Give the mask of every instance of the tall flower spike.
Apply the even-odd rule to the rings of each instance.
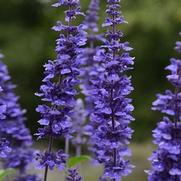
[[[1,136],[0,145],[0,155],[2,159],[3,165],[6,168],[10,168],[17,169],[19,172],[19,176],[14,180],[19,180],[19,177],[22,177],[26,179],[29,177],[26,172],[26,171],[28,164],[32,162],[34,157],[34,151],[31,147],[32,145],[32,138],[28,129],[26,128],[24,123],[25,119],[24,115],[25,111],[21,109],[19,104],[18,103],[18,98],[15,94],[14,91],[15,86],[11,83],[10,77],[6,66],[2,61],[3,56],[0,56],[0,85],[2,89],[0,93],[0,106],[5,105],[5,109],[1,110],[1,113],[4,113],[3,119],[1,120],[0,129],[0,138]],[[38,180],[40,180],[38,177],[31,175]],[[1,149],[4,147],[4,150]]]
[[[99,163],[103,164],[104,168],[104,173],[100,180],[105,180],[109,179],[115,181],[120,180],[122,176],[126,176],[131,173],[133,167],[125,157],[130,156],[130,151],[127,146],[131,138],[133,130],[129,127],[129,123],[135,119],[130,115],[133,110],[133,106],[131,104],[131,99],[127,97],[133,89],[130,78],[125,73],[125,71],[132,69],[133,62],[134,58],[130,57],[129,53],[132,49],[127,42],[121,42],[120,40],[123,35],[123,33],[118,29],[118,25],[125,23],[125,21],[119,10],[120,6],[119,4],[120,0],[107,0],[107,11],[106,9],[107,16],[103,26],[107,27],[106,40],[104,44],[101,48],[96,54],[95,59],[99,64],[97,67],[95,77],[91,81],[93,85],[92,88],[91,98],[93,98],[94,106],[94,110],[91,116],[91,123],[96,126],[96,130],[91,137],[91,141],[93,144],[93,150],[95,156]]]
[[[92,34],[98,32],[98,21],[99,17],[98,16],[98,12],[100,8],[99,9],[100,0],[91,0],[88,11],[87,11],[84,23],[87,27],[88,31],[90,31],[90,33],[89,37],[91,38],[91,35],[94,35]]]
[[[87,120],[87,124],[84,128],[85,132],[85,135],[87,135],[87,138],[90,138],[92,134],[95,130],[96,129],[96,125],[91,122],[90,121],[90,116],[93,111],[93,104],[94,100],[91,98],[92,94],[93,84],[92,82],[97,80],[97,70],[99,67],[99,63],[94,60],[94,57],[99,48],[100,44],[105,41],[105,39],[100,33],[99,35],[98,22],[99,19],[98,12],[100,8],[100,0],[91,0],[90,3],[88,10],[87,10],[85,19],[84,24],[86,26],[87,36],[87,45],[85,49],[84,47],[84,51],[80,58],[82,60],[81,79],[82,81],[80,85],[82,92],[85,96],[85,107]],[[89,145],[88,149],[91,150],[93,145],[91,139],[88,139],[87,144]]]
[[[171,90],[166,90],[164,94],[157,94],[157,100],[153,102],[153,110],[156,110],[167,115],[163,117],[163,121],[158,123],[157,128],[153,132],[154,144],[156,144],[157,148],[149,159],[152,165],[151,170],[147,171],[148,175],[148,181],[173,181],[181,179],[181,156],[180,158],[181,152],[181,98],[181,94],[180,90],[181,86],[181,59],[172,58],[170,65],[166,67],[166,70],[170,70],[171,74],[167,76],[168,81],[173,85],[175,89],[173,93]],[[176,42],[176,50],[181,53],[181,46],[180,42]]]
[[[94,69],[94,65],[95,67],[97,63],[95,62],[93,58],[95,56],[97,49],[96,43],[103,41],[103,37],[99,34],[98,33],[98,12],[99,8],[100,0],[91,0],[88,11],[87,11],[85,19],[84,24],[86,27],[86,31],[88,32],[87,37],[87,45],[80,59],[82,60],[82,64],[81,75],[82,79],[81,86],[82,92],[85,96],[85,101],[87,116],[89,117],[91,113],[93,107],[93,103],[91,97],[90,99],[91,92],[90,92],[92,88],[91,87],[91,81],[90,83],[91,77],[91,73]]]
[[[77,93],[75,86],[79,83],[78,79],[79,71],[79,65],[80,63],[77,57],[81,51],[81,47],[86,43],[86,35],[83,29],[83,25],[75,26],[72,22],[76,17],[78,15],[84,15],[80,11],[80,7],[79,0],[60,0],[52,6],[57,8],[63,6],[67,7],[68,10],[65,11],[65,19],[66,25],[59,21],[58,21],[56,26],[53,27],[54,30],[61,33],[56,41],[56,46],[55,50],[57,55],[54,61],[49,60],[47,64],[45,64],[45,76],[43,80],[43,84],[40,88],[40,93],[36,94],[41,98],[44,103],[38,106],[36,110],[41,114],[41,118],[39,121],[41,128],[38,129],[37,135],[39,139],[44,138],[49,138],[49,145],[47,150],[43,153],[38,155],[39,163],[39,167],[45,167],[44,181],[46,181],[47,177],[48,169],[53,169],[55,166],[62,170],[64,168],[67,156],[62,150],[57,151],[56,153],[52,152],[52,146],[54,138],[70,138],[72,131],[72,125],[71,118],[73,109],[75,105],[75,97]]]
[[[73,114],[72,118],[73,122],[74,134],[74,138],[71,140],[76,149],[76,155],[79,156],[81,155],[82,151],[82,146],[85,144],[86,140],[86,131],[85,127],[86,117],[86,113],[84,108],[84,104],[82,99],[77,99]]]

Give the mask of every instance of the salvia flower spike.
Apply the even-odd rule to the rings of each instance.
[[[30,177],[36,178],[37,181],[41,180],[35,175],[27,175],[27,168],[29,164],[33,161],[35,154],[34,150],[31,148],[32,144],[32,138],[29,130],[25,126],[25,118],[24,116],[25,110],[22,110],[18,102],[18,98],[14,92],[15,85],[11,84],[11,79],[9,75],[7,67],[2,61],[3,56],[0,54],[0,84],[1,88],[0,95],[0,109],[1,107],[0,114],[1,121],[0,128],[0,138],[1,136],[0,145],[0,156],[2,160],[4,168],[12,168],[18,170],[18,176],[13,179],[16,180],[21,180],[20,177],[26,180]]]
[[[73,25],[73,20],[75,20],[77,15],[84,15],[80,10],[80,5],[79,0],[60,0],[56,3],[52,5],[57,8],[64,6],[68,8],[65,12],[65,19],[66,25],[59,21],[58,21],[56,26],[52,29],[61,33],[56,41],[56,46],[55,50],[57,55],[55,60],[49,60],[45,65],[45,76],[43,80],[43,84],[40,88],[40,92],[36,94],[42,98],[43,104],[37,107],[37,112],[41,113],[41,118],[39,121],[41,128],[38,129],[37,135],[39,139],[44,138],[49,138],[49,144],[48,148],[45,152],[38,155],[39,165],[40,168],[44,167],[45,169],[44,181],[46,181],[48,169],[54,169],[54,167],[58,167],[60,170],[64,169],[65,164],[68,156],[61,150],[57,151],[56,153],[52,152],[52,146],[54,138],[64,138],[69,139],[73,130],[71,118],[72,114],[75,104],[75,96],[77,95],[76,86],[79,82],[78,78],[79,72],[79,66],[80,62],[77,57],[81,51],[81,46],[85,45],[86,41],[86,34],[84,31],[84,26],[82,25],[77,26]]]
[[[92,94],[94,105],[94,110],[91,115],[91,121],[93,125],[96,125],[96,130],[91,137],[91,141],[93,144],[92,151],[94,152],[95,156],[99,163],[103,164],[104,168],[104,172],[100,180],[105,180],[109,179],[119,181],[122,177],[130,174],[133,167],[133,165],[125,158],[131,154],[130,150],[127,148],[132,135],[133,130],[129,127],[129,123],[135,119],[130,115],[134,108],[131,103],[131,99],[127,97],[133,89],[130,78],[124,73],[132,68],[134,58],[129,55],[129,53],[132,49],[127,42],[121,42],[120,40],[123,34],[118,28],[117,26],[126,22],[120,11],[120,0],[107,0],[107,11],[106,9],[107,16],[102,26],[107,27],[107,32],[105,36],[106,40],[105,42],[97,52],[95,59],[100,65],[96,67],[96,71],[92,72],[96,78],[92,79],[91,81],[93,85]]]
[[[82,147],[86,142],[86,130],[85,126],[86,120],[86,113],[84,108],[84,104],[82,99],[77,99],[73,114],[72,118],[73,122],[74,136],[75,137],[71,139],[73,145],[75,146],[76,150],[76,156],[80,156],[82,152]]]
[[[89,6],[89,7],[86,13],[85,19],[83,24],[85,25],[85,29],[87,32],[87,43],[82,54],[80,55],[79,59],[81,60],[81,64],[80,79],[81,80],[80,87],[82,92],[85,96],[85,110],[87,123],[88,123],[83,129],[85,131],[85,135],[87,135],[87,138],[91,136],[94,127],[89,122],[91,113],[93,110],[93,101],[91,97],[92,92],[92,88],[91,77],[95,75],[90,74],[95,70],[94,66],[96,66],[98,62],[95,62],[93,57],[94,57],[98,48],[97,43],[102,41],[103,37],[99,34],[98,29],[98,21],[99,19],[98,12],[100,8],[100,0],[91,0]],[[91,140],[87,139],[88,146],[89,145],[90,145],[89,141]]]
[[[100,0],[91,0],[90,3],[88,11],[87,11],[84,23],[87,27],[88,31],[90,31],[89,38],[94,38],[92,37],[91,37],[94,33],[98,32],[98,21],[99,19],[98,12],[100,8],[99,5],[100,4]]]
[[[97,49],[97,45],[96,47],[97,42],[98,42],[102,41],[103,37],[99,34],[98,33],[98,19],[99,19],[98,15],[100,0],[91,0],[90,3],[88,11],[87,11],[85,19],[84,24],[86,28],[87,34],[87,45],[85,49],[84,47],[84,51],[80,58],[82,61],[81,77],[82,79],[81,86],[82,92],[85,96],[85,105],[88,119],[92,110],[93,103],[91,97],[90,99],[91,91],[91,74],[91,70],[95,68],[94,67],[96,63],[93,58],[95,56]]]
[[[153,102],[153,107],[151,108],[165,114],[163,121],[158,123],[157,128],[153,132],[154,144],[156,144],[157,148],[149,159],[151,163],[151,170],[147,171],[148,175],[148,180],[151,181],[167,181],[167,180],[171,181],[180,180],[181,178],[181,156],[180,158],[181,152],[181,98],[181,94],[180,90],[181,86],[181,59],[170,58],[171,64],[165,68],[170,71],[170,75],[167,76],[168,81],[172,84],[175,90],[174,91],[166,90],[164,94],[157,94],[157,100]],[[181,54],[181,42],[177,41],[175,49]]]

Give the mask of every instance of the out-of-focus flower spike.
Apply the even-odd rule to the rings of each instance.
[[[0,54],[0,88],[1,86],[0,95],[0,138],[1,136],[0,143],[0,155],[3,167],[8,168],[16,169],[18,172],[17,177],[13,178],[15,180],[21,180],[18,178],[23,177],[27,181],[30,176],[27,171],[29,164],[33,162],[35,154],[35,150],[32,149],[32,137],[29,130],[25,125],[25,119],[24,115],[26,110],[22,110],[18,102],[18,97],[14,94],[14,89],[16,86],[11,83],[11,79],[6,65],[2,61],[3,55]],[[35,174],[33,177],[40,181],[40,180]]]
[[[71,140],[76,149],[76,155],[79,156],[81,155],[82,151],[82,147],[86,142],[87,139],[86,138],[87,135],[86,134],[85,126],[86,120],[86,112],[84,106],[83,100],[81,99],[77,99],[76,104],[74,109],[72,118],[73,122],[74,136]]]
[[[176,43],[175,50],[179,53],[181,53],[181,41],[177,41]],[[179,34],[181,37],[181,32]]]

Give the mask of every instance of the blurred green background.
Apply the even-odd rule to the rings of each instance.
[[[122,10],[129,24],[123,26],[122,28],[126,38],[134,48],[132,55],[136,57],[135,68],[132,73],[135,90],[132,96],[134,99],[135,113],[136,121],[132,124],[135,129],[134,139],[138,141],[146,140],[150,138],[152,129],[160,118],[160,115],[150,110],[151,104],[155,97],[155,93],[160,92],[169,87],[165,78],[166,72],[163,68],[169,64],[169,58],[175,55],[173,48],[176,40],[178,39],[178,32],[181,31],[181,0],[123,0],[122,3]],[[55,41],[57,34],[50,29],[55,24],[56,20],[61,19],[63,14],[61,9],[55,9],[50,6],[53,1],[47,0],[0,0],[0,48],[6,57],[5,61],[9,66],[10,71],[14,83],[18,84],[17,92],[21,97],[22,106],[27,109],[28,124],[34,133],[37,128],[37,122],[39,115],[35,112],[35,108],[40,100],[34,94],[39,88],[41,82],[43,69],[42,65],[49,59],[54,58],[54,53]],[[101,0],[100,21],[100,25],[103,20],[105,15],[105,1]],[[90,0],[81,0],[83,11],[86,11]]]
[[[122,10],[124,15],[129,23],[121,27],[125,35],[125,40],[129,41],[134,49],[132,55],[136,57],[135,68],[132,72],[133,82],[135,90],[131,96],[133,97],[135,109],[134,113],[136,120],[132,125],[135,130],[133,139],[136,144],[133,148],[136,154],[133,159],[137,160],[136,155],[140,155],[138,162],[144,159],[144,163],[140,164],[143,168],[136,168],[141,170],[142,175],[145,167],[146,157],[150,154],[152,149],[148,146],[149,150],[145,154],[137,150],[144,150],[146,147],[143,142],[147,142],[151,140],[151,131],[155,126],[157,122],[161,119],[161,115],[150,110],[151,105],[155,98],[156,92],[161,92],[170,87],[166,80],[165,76],[167,73],[164,69],[169,63],[169,59],[173,56],[177,56],[173,49],[175,41],[179,39],[178,34],[181,30],[181,0],[122,0]],[[50,6],[54,1],[46,0],[0,0],[0,48],[5,56],[5,63],[7,63],[14,83],[18,85],[16,92],[21,97],[20,101],[23,107],[27,109],[27,123],[34,134],[36,132],[39,115],[34,111],[40,100],[34,94],[39,88],[43,74],[43,64],[49,59],[54,59],[54,53],[55,41],[57,34],[50,29],[55,24],[56,20],[62,19],[63,13],[61,9],[55,9]],[[101,0],[100,21],[100,25],[105,16],[105,0]],[[84,12],[88,9],[89,0],[81,0],[82,8]],[[145,180],[143,178],[138,181]]]

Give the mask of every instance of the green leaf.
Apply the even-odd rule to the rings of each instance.
[[[13,173],[13,172],[12,168],[10,171],[10,169],[8,170],[0,170],[0,181],[2,181],[9,175]]]
[[[80,156],[72,157],[68,159],[67,166],[69,168],[73,167],[85,161],[87,161],[91,159],[91,157],[86,155],[82,155]]]

